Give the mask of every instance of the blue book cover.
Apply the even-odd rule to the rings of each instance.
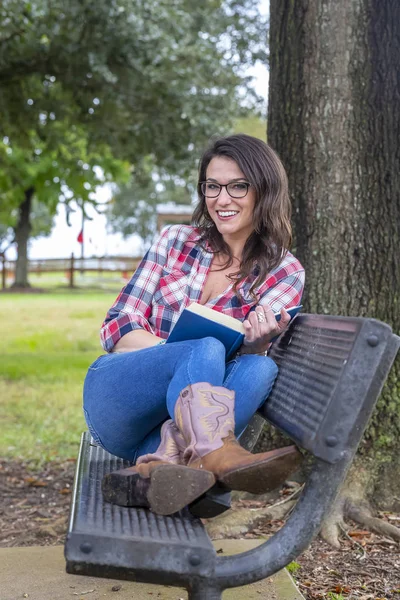
[[[183,310],[177,322],[166,341],[166,343],[170,343],[194,339],[200,339],[206,337],[214,337],[223,343],[226,349],[226,356],[228,361],[233,356],[242,344],[244,339],[244,327],[240,321],[230,316],[207,307],[196,303],[193,303]],[[297,306],[287,310],[292,317],[300,310],[301,306]],[[278,321],[280,318],[280,313],[275,315]]]

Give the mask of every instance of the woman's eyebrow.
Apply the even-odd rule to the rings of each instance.
[[[236,178],[229,181],[229,183],[240,181],[247,181],[245,177],[239,177],[241,178]],[[219,183],[216,179],[208,177],[206,180],[207,181],[212,181],[218,183]]]

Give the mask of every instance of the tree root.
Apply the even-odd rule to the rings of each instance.
[[[400,528],[390,524],[383,520],[374,516],[370,507],[365,501],[361,500],[358,501],[354,498],[339,496],[332,511],[324,521],[320,533],[321,538],[335,548],[340,550],[340,538],[342,533],[347,534],[347,530],[345,524],[345,519],[350,519],[361,525],[370,531],[389,537],[396,541],[400,542]]]
[[[324,520],[320,532],[320,537],[330,545],[336,549],[340,549],[341,545],[339,540],[342,529],[345,529],[344,514],[344,498],[339,496],[333,508],[329,514]]]
[[[220,539],[228,537],[240,537],[256,527],[261,523],[272,520],[278,520],[283,519],[296,503],[293,499],[286,502],[257,509],[247,508],[236,508],[212,519],[203,519],[208,535],[213,539]]]
[[[324,520],[320,532],[320,537],[335,549],[341,549],[341,538],[346,537],[355,545],[359,547],[362,555],[361,559],[366,557],[365,549],[347,533],[349,528],[346,524],[346,520],[350,519],[371,531],[400,542],[400,528],[393,525],[373,515],[373,509],[366,499],[365,486],[361,477],[358,481],[353,477],[351,483],[346,482],[330,512]],[[237,507],[219,517],[209,520],[204,520],[209,534],[212,539],[216,539],[231,536],[240,536],[255,528],[261,523],[270,520],[276,520],[287,519],[297,503],[297,498],[304,486],[299,486],[291,495],[272,504],[261,508],[247,508]]]
[[[346,515],[355,522],[364,526],[371,531],[391,538],[400,542],[400,528],[390,524],[380,518],[374,517],[368,509],[360,506],[356,506],[349,502],[346,508]]]

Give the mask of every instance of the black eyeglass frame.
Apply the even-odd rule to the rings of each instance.
[[[252,185],[251,183],[244,181],[233,181],[226,184],[220,184],[216,182],[210,181],[202,181],[204,182],[199,182],[200,188],[203,195],[208,198],[217,198],[221,192],[223,187],[225,187],[228,194],[231,198],[237,199],[241,199],[247,196],[249,189]],[[244,194],[240,196],[235,196],[231,194],[228,188],[233,185],[240,183],[246,186],[246,190]],[[211,196],[204,191],[207,184],[211,184],[219,187],[219,192],[215,195]]]

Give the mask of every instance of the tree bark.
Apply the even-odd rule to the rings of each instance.
[[[11,287],[18,288],[26,288],[30,287],[28,280],[28,243],[31,230],[30,216],[32,199],[34,192],[34,188],[32,187],[25,191],[25,198],[19,208],[19,213],[18,222],[15,229],[15,240],[17,244],[17,256],[15,276],[15,280]]]
[[[306,269],[306,286],[304,302],[306,312],[374,317],[390,324],[395,333],[400,333],[400,79],[400,2],[394,0],[271,0],[270,37],[270,82],[268,120],[268,141],[278,152],[287,168],[293,205],[294,251]],[[387,381],[347,483],[347,495],[351,488],[363,489],[356,497],[366,496],[381,508],[400,511],[400,361],[398,357]],[[363,472],[362,485],[353,483],[359,472]]]

